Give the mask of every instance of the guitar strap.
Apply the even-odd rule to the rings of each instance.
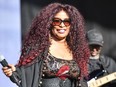
[[[89,79],[87,80],[89,80],[96,77],[97,78],[101,76],[107,75],[108,73],[107,74],[107,69],[104,65],[104,61],[103,63],[104,59],[104,57],[103,59],[101,55],[99,59],[90,59],[90,61],[88,65],[90,74],[89,75]]]

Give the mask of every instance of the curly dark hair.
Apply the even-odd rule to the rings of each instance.
[[[22,51],[21,56],[19,61],[18,66],[26,65],[31,63],[42,53],[50,46],[50,40],[49,42],[50,35],[49,37],[51,27],[52,19],[54,18],[55,14],[62,10],[64,10],[69,16],[71,20],[71,27],[69,35],[67,37],[67,42],[73,54],[73,57],[76,61],[80,68],[82,74],[87,75],[87,64],[89,56],[89,49],[87,41],[85,36],[86,32],[84,28],[84,20],[79,11],[73,6],[67,4],[53,3],[42,9],[41,12],[36,16],[32,22],[32,24],[30,28],[29,32],[26,38],[25,39],[24,43],[22,47]]]

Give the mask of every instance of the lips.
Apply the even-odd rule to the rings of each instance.
[[[65,33],[66,30],[64,29],[58,29],[57,31],[60,33]]]

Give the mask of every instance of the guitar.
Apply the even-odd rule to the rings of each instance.
[[[107,83],[116,79],[116,72],[115,72],[113,73],[112,73],[103,77],[100,78],[96,80],[95,78],[94,78],[87,82],[88,87],[99,87]]]

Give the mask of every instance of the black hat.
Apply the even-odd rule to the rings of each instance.
[[[90,46],[91,45],[98,45],[103,46],[104,41],[103,40],[103,36],[102,35],[98,30],[92,29],[93,30],[89,30],[87,33],[87,38]]]

